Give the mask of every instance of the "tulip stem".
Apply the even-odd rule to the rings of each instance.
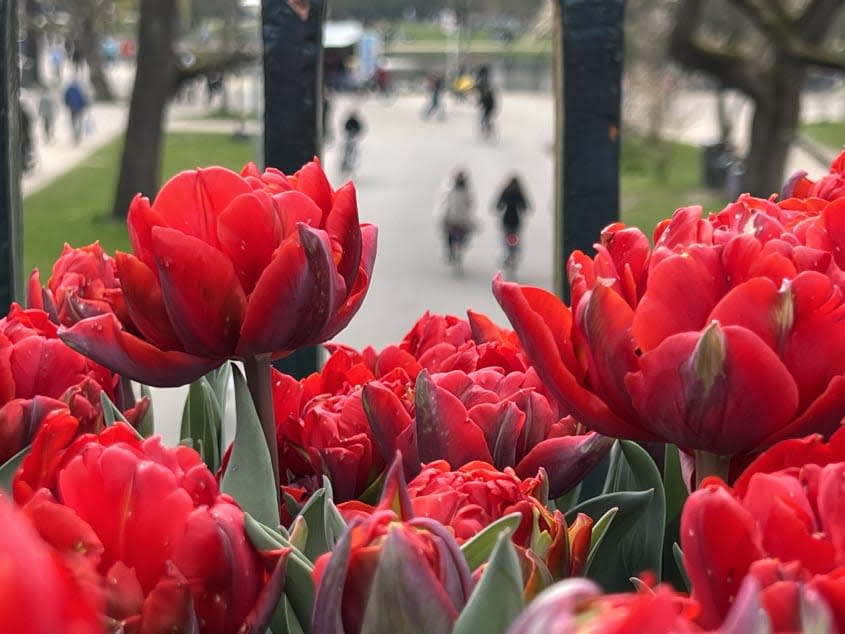
[[[731,457],[700,450],[695,450],[695,457],[696,481],[696,490],[700,487],[701,482],[708,476],[717,476],[727,483],[729,478],[729,470]]]
[[[270,355],[259,355],[243,359],[247,385],[253,400],[264,434],[270,457],[274,480],[274,488],[278,502],[280,498],[280,481],[275,417],[272,394],[271,360]]]

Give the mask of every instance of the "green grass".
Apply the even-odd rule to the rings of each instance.
[[[649,237],[657,222],[672,215],[677,208],[700,203],[706,211],[719,211],[727,202],[726,196],[720,192],[709,189],[703,186],[701,150],[697,146],[675,143],[665,143],[658,145],[631,134],[625,134],[622,141],[621,168],[621,218],[627,225],[640,227]],[[665,165],[665,172],[662,178],[658,176],[658,166],[662,158]]]
[[[24,271],[28,273],[35,267],[39,268],[44,282],[65,242],[77,247],[99,240],[105,250],[112,254],[116,249],[129,250],[129,244],[125,223],[112,220],[110,213],[117,179],[122,139],[101,148],[78,167],[63,175],[47,187],[26,197],[23,204],[24,228]],[[254,143],[234,142],[228,134],[172,133],[166,136],[161,174],[170,175],[202,165],[221,165],[238,170],[247,162],[255,159],[255,147]]]
[[[801,126],[801,132],[818,142],[833,149],[837,149],[845,146],[845,121],[826,121],[809,124],[805,124]]]

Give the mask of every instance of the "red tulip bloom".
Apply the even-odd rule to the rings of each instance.
[[[800,172],[792,177],[785,188],[784,192],[785,196],[792,196],[805,198],[810,197],[817,197],[827,200],[832,200],[845,196],[845,151],[843,151],[833,160],[828,174],[815,181],[806,177],[806,172]]]
[[[14,303],[7,316],[0,320],[0,465],[30,443],[44,417],[51,412],[66,406],[82,421],[83,430],[93,432],[102,429],[103,419],[100,397],[102,390],[114,402],[119,402],[119,377],[70,348],[57,337],[57,327],[48,317],[47,313],[38,309],[25,310]],[[143,399],[135,408],[125,412],[132,423],[141,419],[149,405],[148,399]]]
[[[316,561],[313,573],[316,590],[311,631],[315,634],[356,634],[362,631],[387,631],[388,624],[404,623],[410,631],[450,631],[471,593],[472,580],[465,558],[450,532],[435,520],[413,517],[399,463],[395,462],[386,479],[384,506],[371,515],[358,517],[352,521],[332,551],[323,555]]]
[[[623,248],[611,253],[601,245],[594,261],[575,253],[569,261],[574,304],[570,309],[548,291],[495,280],[494,293],[516,329],[536,369],[563,408],[589,428],[613,437],[671,442],[688,451],[698,450],[726,456],[756,452],[781,439],[814,431],[830,434],[845,415],[845,309],[842,292],[820,261],[787,229],[805,219],[768,201],[743,197],[720,217],[702,220],[700,208],[681,209],[656,231],[656,245],[644,265],[643,240],[627,236]]]
[[[30,278],[28,293],[28,307],[45,310],[54,322],[69,327],[83,319],[113,312],[117,314],[120,322],[129,323],[120,283],[117,277],[115,261],[103,251],[98,241],[90,245],[75,249],[66,243],[59,259],[54,264],[46,288],[41,286],[39,271],[35,269]]]
[[[119,314],[108,313],[82,320],[61,334],[74,347],[125,376],[150,385],[169,386],[192,381],[230,358],[282,357],[300,347],[325,341],[343,329],[358,309],[367,291],[374,260],[376,239],[376,227],[359,224],[355,191],[351,183],[333,191],[318,163],[311,162],[291,177],[271,169],[262,174],[251,164],[240,174],[218,167],[182,172],[165,183],[152,205],[146,197],[136,196],[127,215],[133,254],[117,253],[116,266],[130,322],[122,321]]]
[[[836,433],[827,445],[819,437],[785,441],[764,452],[737,481],[733,490],[716,479],[709,479],[686,502],[681,521],[681,542],[686,570],[692,584],[692,596],[702,605],[701,624],[709,628],[718,625],[731,608],[744,577],[753,577],[761,588],[760,597],[776,631],[801,631],[801,597],[810,591],[830,614],[839,632],[845,630],[845,611],[840,597],[845,596],[845,531],[842,526],[843,486],[845,479],[845,429]]]
[[[43,537],[60,549],[71,544],[90,544],[85,550],[94,561],[108,592],[107,617],[128,632],[198,627],[200,632],[236,632],[256,603],[263,581],[263,565],[244,531],[244,514],[230,497],[220,494],[214,477],[194,450],[182,446],[172,449],[164,447],[157,436],[141,442],[129,427],[119,424],[96,436],[87,434],[75,439],[74,419],[68,416],[50,419],[42,429],[14,481],[15,500],[30,510]],[[85,539],[69,539],[74,532],[85,534]]]
[[[46,632],[61,632],[69,634],[95,634],[105,631],[100,615],[99,595],[96,587],[87,587],[75,578],[57,551],[46,544],[24,514],[0,495],[0,562],[0,631],[18,634],[42,634]]]

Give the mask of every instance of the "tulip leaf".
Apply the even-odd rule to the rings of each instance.
[[[679,516],[683,507],[685,501],[689,494],[682,476],[679,451],[675,445],[667,443],[665,447],[664,470],[664,474],[663,478],[666,497],[666,513],[667,523]]]
[[[211,382],[206,377],[202,377],[190,384],[188,394],[183,409],[180,436],[183,440],[189,438],[195,441],[195,447],[200,447],[203,460],[213,472],[219,469],[222,457],[222,445],[221,440],[223,421],[223,413]]]
[[[268,526],[278,526],[280,522],[278,499],[275,489],[271,459],[261,424],[244,378],[239,369],[233,368],[235,388],[236,408],[236,431],[234,443],[228,465],[221,482],[221,490],[235,498],[243,509],[254,516],[257,520]]]
[[[674,542],[672,548],[673,556],[675,563],[684,585],[684,589],[689,593],[691,590],[691,584],[687,574],[682,550],[677,542]]]
[[[140,383],[140,390],[141,396],[149,399],[151,404],[148,408],[138,425],[137,429],[143,438],[148,438],[154,434],[155,428],[155,423],[154,410],[152,406],[152,394],[149,386]]]
[[[253,545],[260,551],[275,550],[288,547],[292,549],[287,562],[285,581],[285,596],[289,602],[300,629],[290,629],[291,632],[302,631],[302,627],[306,633],[310,631],[311,615],[314,598],[314,588],[312,576],[313,564],[306,558],[304,554],[280,533],[258,521],[248,513],[245,513],[245,530]]]
[[[324,487],[311,495],[298,516],[304,519],[307,527],[307,537],[303,551],[308,558],[313,561],[322,554],[331,550],[345,529],[346,524],[333,502],[333,498],[331,484],[328,478],[324,476]]]
[[[516,551],[510,539],[511,530],[499,532],[494,549],[478,583],[455,624],[452,634],[474,634],[478,632],[489,634],[503,634],[524,608],[522,571]]]
[[[587,561],[585,569],[589,569],[591,563],[594,555],[603,541],[606,535],[608,530],[617,514],[619,509],[615,507],[608,509],[593,525],[591,533],[590,544]]]
[[[301,516],[297,516],[292,523],[289,530],[289,536],[288,538],[295,547],[304,552],[307,545],[308,536],[309,532],[306,520]]]
[[[12,482],[15,474],[31,450],[31,445],[28,445],[13,456],[0,466],[0,487],[11,495],[12,491]]]
[[[649,505],[654,495],[654,491],[650,489],[643,491],[624,491],[604,494],[584,501],[565,514],[567,525],[571,525],[577,517],[578,513],[583,513],[592,518],[600,518],[613,508],[617,509],[613,521],[606,530],[601,541],[590,554],[584,575],[602,584],[608,583],[608,593],[611,587],[621,589],[629,590],[628,578],[633,574],[620,576],[624,572],[618,560],[620,546],[628,537],[629,533],[649,510]]]
[[[554,508],[564,513],[570,508],[578,503],[582,488],[582,483],[579,482],[578,484],[561,496],[554,500]]]
[[[630,589],[629,579],[647,570],[654,572],[659,578],[662,573],[663,548],[666,522],[666,503],[662,478],[652,458],[639,444],[629,441],[616,441],[611,451],[610,462],[603,493],[649,490],[653,492],[648,502],[646,512],[641,514],[616,538],[608,541],[608,547],[601,549],[593,561],[589,576],[599,582],[607,592],[621,591]],[[623,511],[620,507],[619,522]]]
[[[515,531],[523,516],[519,512],[504,516],[490,524],[462,545],[461,550],[470,570],[474,571],[488,559],[496,546],[498,535],[504,531]]]

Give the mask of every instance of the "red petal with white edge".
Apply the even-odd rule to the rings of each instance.
[[[301,300],[309,291],[311,283],[307,259],[297,240],[290,238],[282,243],[273,259],[263,272],[249,300],[237,349],[237,355],[241,357],[288,350],[288,343],[303,320],[307,318]]]
[[[705,628],[717,628],[727,614],[752,563],[764,557],[759,529],[749,512],[742,507],[723,486],[711,484],[693,493],[685,503],[681,520],[680,537],[686,571],[693,589],[692,597],[701,604],[702,612],[698,622]]]
[[[657,436],[686,450],[703,450],[722,455],[732,455],[763,448],[768,436],[785,426],[795,414],[798,398],[795,382],[776,354],[755,334],[742,327],[727,326],[722,329],[723,343],[721,352],[702,351],[697,348],[704,335],[698,332],[684,333],[667,338],[659,347],[640,358],[641,372],[629,374],[626,383],[640,417]],[[711,354],[722,358],[702,368],[705,375],[697,376],[694,362],[695,354]]]
[[[282,241],[282,227],[272,199],[264,192],[258,191],[251,194],[239,196],[233,200],[219,216],[217,229],[222,249],[232,262],[244,291],[248,295],[252,292],[262,272],[270,262],[274,252]]]
[[[329,213],[332,207],[333,195],[332,188],[327,178],[320,165],[319,161],[315,159],[305,165],[289,179],[294,182],[295,188],[305,194],[310,198],[322,209],[324,213]],[[320,227],[323,226],[321,222]]]
[[[194,237],[215,247],[219,246],[217,234],[217,222],[219,214],[238,196],[252,191],[251,186],[238,174],[228,169],[218,166],[181,172],[166,182],[156,197],[152,208],[161,214],[165,226]]]
[[[333,205],[327,218],[325,228],[332,243],[333,251],[340,251],[340,259],[337,263],[338,272],[345,279],[347,287],[351,287],[358,272],[362,249],[362,238],[359,220],[355,188],[351,182],[339,189],[335,194]]]
[[[182,344],[172,327],[164,302],[156,273],[140,259],[133,255],[117,252],[115,258],[116,266],[121,282],[122,295],[129,318],[144,338],[163,350],[182,350]]]
[[[224,358],[232,355],[237,343],[246,307],[247,300],[230,259],[220,251],[200,240],[172,229],[158,227],[153,230],[153,248],[165,306],[173,326],[187,352],[204,356]]]
[[[572,319],[569,309],[553,294],[542,289],[504,282],[500,275],[493,280],[493,292],[517,333],[529,359],[543,382],[567,413],[571,413],[586,426],[606,435],[637,440],[653,440],[655,436],[616,415],[600,398],[582,386],[584,367],[576,358],[571,339]]]
[[[649,273],[648,287],[636,310],[632,327],[633,334],[640,349],[646,352],[656,347],[669,336],[686,331],[697,331],[705,326],[710,312],[725,292],[725,281],[717,251],[700,247],[682,255],[673,255],[660,261]]]
[[[113,314],[105,314],[79,322],[72,327],[60,329],[59,335],[66,344],[120,375],[151,386],[170,387],[187,384],[199,378],[222,363],[221,359],[210,359],[176,351],[164,351],[125,331]]]

